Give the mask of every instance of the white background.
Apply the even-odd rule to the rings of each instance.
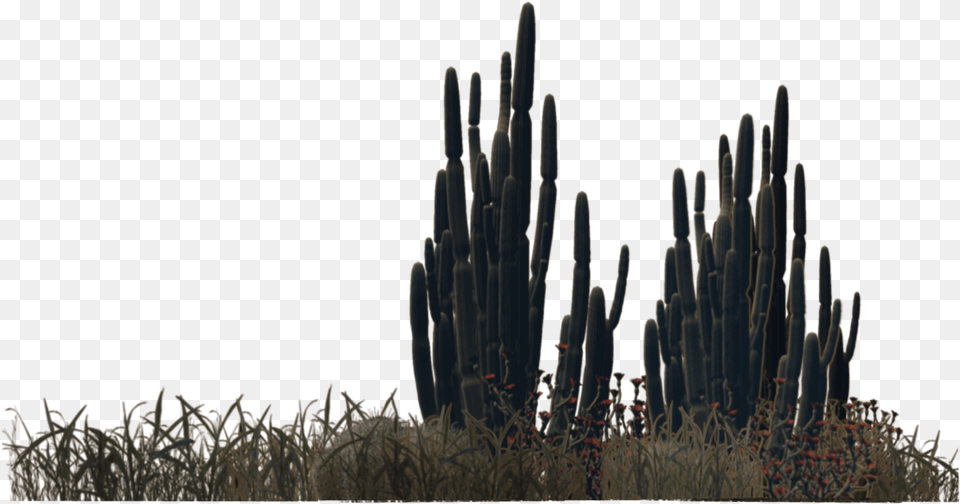
[[[147,402],[134,412],[134,430],[164,387],[163,424],[170,425],[181,412],[177,394],[215,420],[238,398],[254,424],[269,405],[274,426],[291,425],[299,405],[313,418],[332,384],[333,419],[347,411],[342,392],[378,411],[394,390],[398,414],[420,418],[411,360],[409,284],[411,266],[423,258],[423,240],[433,234],[434,181],[444,165],[442,103],[444,71],[453,65],[460,79],[465,165],[469,159],[466,135],[470,75],[482,74],[481,140],[488,156],[498,111],[500,54],[515,49],[521,2],[377,1],[163,2],[0,2],[0,359],[0,425],[11,434],[16,408],[34,437],[47,428],[42,400],[69,420],[83,408],[92,428],[122,428],[122,407]],[[789,88],[788,245],[792,250],[794,172],[798,161],[805,167],[807,199],[806,332],[817,331],[819,247],[830,247],[833,297],[843,301],[843,334],[848,337],[853,294],[861,293],[860,328],[849,393],[900,414],[896,424],[925,443],[941,433],[939,456],[949,459],[960,445],[957,359],[960,297],[957,161],[959,157],[957,3],[913,2],[595,2],[536,2],[537,36],[533,118],[532,240],[540,182],[541,111],[546,94],[556,97],[560,157],[555,231],[547,287],[541,369],[556,374],[560,319],[570,312],[574,203],[579,190],[589,195],[591,226],[591,287],[602,286],[610,314],[621,244],[629,244],[631,261],[622,320],[614,336],[614,371],[624,372],[628,405],[634,394],[627,380],[643,375],[643,327],[663,293],[663,254],[672,244],[672,170],[684,169],[692,225],[695,172],[705,171],[707,230],[718,216],[717,138],[726,133],[734,153],[741,114],[753,114],[755,136],[753,208],[759,188],[762,126],[772,126],[777,86]],[[2,449],[0,498],[10,499],[9,449]],[[235,411],[226,424],[230,432],[238,425]],[[28,444],[21,424],[14,440]]]

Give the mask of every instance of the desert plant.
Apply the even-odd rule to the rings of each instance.
[[[499,432],[510,415],[521,412],[520,431],[531,427],[529,406],[535,395],[542,332],[544,296],[556,199],[556,113],[554,96],[546,95],[543,111],[543,179],[532,258],[526,232],[530,218],[530,117],[535,42],[533,8],[528,2],[521,11],[512,88],[509,52],[502,55],[499,117],[488,164],[479,142],[479,74],[472,74],[469,112],[470,168],[474,203],[468,228],[465,200],[458,80],[454,68],[447,69],[444,94],[446,169],[438,171],[434,236],[440,243],[435,249],[428,237],[425,249],[426,270],[418,261],[411,272],[411,323],[418,394],[424,419],[435,416],[439,408],[452,407],[456,424],[464,427],[466,413]],[[718,167],[720,171],[720,214],[710,234],[704,230],[705,174],[698,172],[694,205],[695,240],[700,268],[694,285],[684,173],[679,167],[673,174],[673,212],[675,244],[666,251],[664,300],[657,303],[657,337],[647,330],[645,347],[660,352],[665,366],[664,393],[654,392],[660,368],[656,359],[647,359],[648,427],[653,431],[667,412],[679,418],[682,408],[704,429],[710,408],[719,405],[731,420],[735,433],[744,431],[759,402],[777,400],[775,382],[803,366],[805,370],[799,430],[822,419],[822,409],[807,415],[812,402],[822,407],[826,397],[827,370],[833,358],[838,325],[825,326],[825,320],[838,317],[841,302],[822,307],[816,358],[795,351],[787,361],[787,325],[797,306],[786,309],[783,276],[786,269],[786,173],[789,114],[786,87],[780,86],[777,94],[772,140],[769,127],[764,126],[761,187],[756,218],[750,208],[755,129],[749,113],[741,118],[734,165],[726,135],[720,137]],[[612,369],[612,335],[622,311],[630,249],[623,245],[615,297],[609,319],[603,314],[604,296],[600,287],[588,295],[590,275],[589,212],[586,193],[577,194],[574,235],[574,274],[571,311],[562,324],[556,392],[552,393],[547,436],[553,439],[571,428],[578,396],[587,439],[602,437],[596,427],[604,421]],[[801,269],[791,272],[791,282],[802,283],[805,217],[802,165],[797,167],[793,258]],[[855,339],[851,337],[846,356],[834,366],[831,398],[843,404]],[[777,418],[792,416],[794,400],[786,389],[778,400]],[[821,270],[821,302],[829,302],[829,260]],[[433,364],[429,357],[428,310],[435,324]],[[486,393],[479,378],[490,381]],[[585,389],[579,393],[581,370]],[[585,329],[587,360],[583,359]]]

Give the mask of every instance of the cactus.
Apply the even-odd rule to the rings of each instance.
[[[468,186],[464,172],[459,89],[456,69],[448,68],[444,80],[444,141],[447,166],[436,177],[434,237],[426,239],[424,265],[415,264],[411,279],[411,317],[418,395],[424,420],[450,408],[452,423],[462,428],[469,413],[499,435],[510,416],[527,408],[538,381],[544,307],[557,194],[557,150],[556,105],[553,96],[547,94],[543,106],[541,186],[532,251],[526,232],[530,224],[531,154],[535,22],[533,5],[525,3],[520,15],[515,65],[512,69],[510,52],[501,55],[500,108],[489,157],[481,151],[479,131],[480,107],[480,75],[471,75],[468,123],[470,180]],[[553,405],[561,414],[552,415],[551,434],[561,433],[572,422],[583,362],[584,331],[587,327],[590,271],[589,212],[586,193],[580,192],[576,203],[574,295],[570,313],[562,323],[561,354]],[[613,306],[608,319],[603,311],[603,298],[593,314],[586,372],[593,386],[585,388],[584,395],[601,401],[608,396],[613,354],[613,336],[622,312],[629,261],[629,248],[623,245]],[[427,336],[429,320],[434,323],[433,361],[431,366]],[[474,192],[468,227],[465,187]],[[594,420],[600,420],[598,411],[587,411]],[[585,412],[593,401],[580,403]]]
[[[696,419],[699,406],[720,404],[730,414],[737,429],[744,429],[760,400],[791,401],[786,391],[777,399],[776,380],[807,365],[803,359],[803,328],[793,331],[797,336],[794,368],[786,358],[794,302],[787,311],[787,293],[782,281],[786,263],[785,186],[788,109],[786,88],[778,88],[772,140],[770,126],[763,127],[761,192],[757,195],[757,212],[754,218],[750,204],[752,170],[753,122],[749,113],[742,116],[737,143],[736,172],[726,135],[720,137],[718,166],[720,174],[720,212],[711,234],[701,233],[700,216],[705,189],[702,172],[698,173],[694,206],[700,267],[695,294],[689,302],[686,297],[691,291],[689,245],[680,244],[688,229],[682,173],[678,168],[674,175],[674,226],[677,243],[666,251],[664,299],[657,303],[659,349],[664,365],[664,404],[677,416],[680,406]],[[824,247],[820,278],[823,307],[814,372],[825,376],[809,380],[816,388],[800,400],[824,404],[828,368],[831,378],[831,398],[844,401],[849,384],[848,367],[854,348],[850,345],[849,358],[829,360],[828,345],[842,346],[840,329],[832,336],[829,282],[829,256]],[[795,175],[794,228],[795,234],[791,261],[804,261],[806,220],[803,165],[798,164]],[[697,328],[681,329],[688,317],[697,322]],[[792,417],[797,409],[784,403],[785,415]],[[809,413],[811,418],[822,418],[822,409]]]
[[[842,352],[843,346],[842,330],[838,333],[837,344],[837,354],[829,367],[828,374],[830,388],[828,400],[837,400],[836,415],[841,420],[846,419],[846,409],[842,406],[847,402],[849,391],[849,364],[853,357],[855,348],[859,324],[860,300],[859,291],[854,296],[849,340],[847,341],[846,350]]]
[[[775,419],[784,420],[794,416],[800,370],[804,370],[797,431],[822,418],[829,376],[829,397],[843,404],[849,391],[849,367],[857,337],[860,293],[856,293],[849,340],[844,353],[839,300],[831,307],[829,251],[821,249],[819,328],[804,338],[805,184],[802,164],[796,167],[794,189],[794,238],[789,291],[782,280],[786,270],[786,168],[789,113],[785,86],[778,87],[773,128],[762,127],[762,173],[756,216],[751,209],[754,127],[750,113],[741,117],[735,155],[726,135],[720,135],[718,153],[720,214],[709,233],[704,222],[705,173],[697,172],[694,199],[694,239],[691,244],[683,169],[674,170],[673,189],[674,244],[664,252],[664,298],[656,302],[656,320],[648,320],[643,332],[649,430],[661,434],[666,416],[681,419],[680,408],[703,427],[710,408],[718,403],[737,430],[745,429],[760,399],[775,400]],[[452,408],[451,423],[463,428],[468,413],[500,436],[510,416],[523,414],[515,429],[528,429],[529,403],[536,400],[546,292],[557,197],[557,114],[554,96],[546,95],[543,105],[541,187],[532,247],[527,234],[531,218],[531,155],[535,22],[533,5],[526,3],[520,14],[514,68],[509,51],[501,54],[499,117],[488,157],[480,148],[480,75],[471,74],[468,122],[470,184],[475,199],[467,216],[458,79],[454,68],[447,69],[444,84],[444,130],[446,167],[436,174],[434,236],[424,241],[424,263],[415,263],[411,273],[411,332],[418,400],[425,420]],[[613,364],[613,336],[623,311],[630,249],[622,245],[612,309],[606,317],[604,290],[590,287],[590,226],[587,194],[579,192],[574,213],[574,264],[571,310],[562,320],[555,388],[552,393],[547,437],[565,434],[578,417],[585,417],[588,436],[600,437],[596,423],[604,418]],[[781,449],[791,430],[775,428],[768,446]],[[596,473],[591,473],[589,496],[600,497]],[[694,280],[691,246],[695,246],[699,269]],[[434,324],[432,363],[428,326]]]
[[[804,353],[802,389],[803,394],[800,399],[800,406],[797,425],[801,433],[808,433],[807,429],[812,429],[809,435],[816,436],[819,429],[808,424],[810,422],[817,422],[823,418],[823,411],[822,406],[825,402],[825,396],[827,373],[827,367],[833,359],[837,348],[836,342],[838,335],[841,312],[841,303],[838,299],[834,301],[828,339],[824,351],[820,352],[820,344],[817,335],[809,334],[805,342]]]
[[[410,323],[413,336],[412,345],[412,352],[414,371],[420,408],[425,417],[436,415],[437,411],[431,362],[428,332],[426,280],[426,273],[422,263],[416,262],[411,270],[410,307]]]
[[[801,368],[804,348],[802,336],[805,330],[805,296],[803,262],[798,258],[793,260],[792,264],[790,281],[791,285],[791,311],[796,317],[791,320],[789,347],[787,355],[782,357],[779,364],[785,370],[778,373],[778,377],[785,380],[784,385],[778,388],[776,399],[776,409],[775,424],[788,419],[792,419],[792,411],[796,403],[799,386],[798,380]],[[782,458],[781,450],[787,438],[787,429],[773,430],[769,447],[778,451],[777,458]]]
[[[773,400],[775,392],[771,380],[777,376],[779,361],[786,351],[785,302],[785,287],[783,279],[786,269],[786,186],[784,177],[787,170],[787,144],[789,121],[788,97],[786,87],[781,85],[778,89],[775,107],[771,157],[769,169],[773,177],[769,184],[772,189],[775,210],[774,227],[776,233],[773,251],[774,261],[774,273],[771,286],[772,297],[769,316],[764,330],[765,338],[763,365],[760,381],[760,398]]]
[[[686,193],[682,169],[678,168],[674,171],[673,192],[673,210],[677,280],[680,306],[671,306],[671,313],[682,312],[681,328],[683,344],[683,354],[688,410],[699,424],[705,423],[708,412],[705,401],[706,387],[706,377],[704,365],[704,351],[701,335],[701,328],[696,316],[697,302],[695,295],[691,262],[690,244],[688,240],[689,226],[687,218]]]
[[[660,377],[660,344],[657,323],[650,318],[646,323],[644,331],[644,353],[646,398],[646,408],[648,423],[648,429],[653,436],[661,432],[662,425],[665,421],[665,415],[663,389]],[[663,304],[658,301],[658,308]]]
[[[798,163],[795,171],[794,194],[794,228],[795,234],[793,244],[793,253],[791,261],[798,259],[805,263],[806,244],[805,239],[806,223],[805,200],[805,181],[804,170],[802,164]],[[791,327],[792,305],[791,297],[793,288],[789,286],[787,303],[788,313],[785,324],[786,327]]]

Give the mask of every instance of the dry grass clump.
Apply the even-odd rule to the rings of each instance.
[[[264,500],[411,500],[420,501],[587,500],[588,458],[600,460],[603,499],[627,500],[650,499],[713,500],[739,499],[888,501],[958,499],[958,471],[935,457],[936,445],[923,453],[915,448],[916,434],[900,449],[900,429],[893,429],[886,412],[877,420],[875,401],[848,403],[846,420],[827,412],[818,437],[792,435],[782,462],[757,449],[769,433],[770,402],[762,403],[747,429],[736,435],[722,418],[723,411],[713,408],[704,431],[681,409],[681,428],[673,435],[670,411],[663,432],[653,436],[644,431],[643,407],[633,409],[635,420],[624,423],[622,406],[607,416],[595,451],[581,417],[562,436],[548,437],[535,430],[529,406],[526,415],[514,414],[502,432],[493,432],[467,414],[467,430],[451,424],[450,410],[421,424],[414,418],[402,424],[397,414],[368,416],[345,394],[349,412],[332,427],[329,420],[330,390],[323,415],[312,418],[323,427],[320,435],[312,425],[308,437],[298,415],[292,427],[277,428],[263,423],[266,413],[253,428],[245,421],[239,398],[226,415],[236,408],[242,419],[235,436],[209,450],[206,439],[195,432],[200,425],[217,440],[224,423],[212,423],[178,396],[184,413],[172,426],[160,425],[162,391],[152,418],[142,418],[156,430],[148,439],[138,426],[135,445],[129,433],[129,415],[122,435],[90,428],[76,429],[79,414],[66,427],[53,423],[47,410],[49,430],[27,446],[5,445],[17,453],[11,466],[13,497],[17,500]],[[202,437],[198,455],[189,447]],[[531,432],[519,437],[519,428]],[[873,421],[865,412],[873,409]]]

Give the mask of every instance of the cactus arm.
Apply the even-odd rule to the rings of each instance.
[[[530,223],[532,169],[531,164],[532,142],[532,123],[529,112],[533,102],[533,94],[536,39],[534,6],[528,2],[522,6],[518,24],[511,106],[514,112],[511,120],[509,132],[511,145],[510,173],[517,181],[517,211],[510,217],[518,221],[515,230],[517,234],[516,276],[513,280],[518,302],[529,300],[530,284],[530,241],[526,234]],[[529,304],[518,309],[516,321],[518,370],[523,375],[523,366],[529,359]],[[517,380],[514,395],[515,406],[520,409],[526,396],[526,380]]]
[[[434,210],[434,241],[439,245],[442,241],[442,235],[445,230],[449,229],[448,213],[446,171],[441,168],[436,175],[435,187]]]
[[[510,153],[511,149],[509,138],[506,131],[499,129],[495,131],[489,159],[490,167],[490,177],[491,191],[494,196],[492,202],[494,205],[494,218],[493,220],[495,225],[494,234],[498,239],[501,235],[500,225],[502,220],[500,214],[502,211],[503,200],[502,193],[504,184],[509,172]]]
[[[853,304],[851,324],[850,327],[850,334],[845,353],[845,358],[848,362],[852,360],[854,354],[859,325],[860,307],[860,297],[859,292],[855,292]]]
[[[841,419],[846,419],[846,410],[843,406],[847,401],[849,394],[849,364],[852,360],[855,348],[859,322],[860,302],[860,296],[858,291],[854,296],[850,334],[847,344],[845,353],[838,357],[835,357],[831,370],[837,367],[836,376],[836,380],[831,381],[831,397],[838,399],[839,404],[837,416]],[[842,331],[840,331],[838,338],[838,346],[842,347]]]
[[[658,334],[660,342],[659,348],[665,368],[669,364],[670,350],[669,340],[664,302],[661,300],[657,300],[656,307],[656,314],[658,329]]]
[[[552,414],[556,411],[560,404],[562,385],[569,382],[566,376],[566,364],[567,354],[564,349],[569,347],[569,341],[570,315],[565,315],[561,321],[560,342],[558,346],[558,364],[556,374],[556,386],[550,396],[551,402],[550,413]]]
[[[760,208],[758,204],[757,209],[757,216],[753,216],[749,219],[750,231],[750,245],[751,255],[748,264],[752,273],[749,285],[747,291],[749,313],[753,313],[753,308],[759,292],[760,285],[757,280],[757,270],[760,250],[758,244],[758,238],[759,230],[755,225],[755,220],[759,220],[759,214]],[[754,322],[751,317],[751,327]]]
[[[807,334],[804,344],[802,364],[802,394],[800,398],[799,410],[795,426],[797,435],[805,433],[809,423],[813,420],[812,407],[812,402],[815,402],[814,393],[819,387],[820,376],[819,372],[819,343],[817,335],[811,332]]]
[[[477,156],[473,197],[470,226],[471,247],[469,259],[474,268],[474,282],[479,313],[486,312],[486,277],[488,273],[488,261],[486,255],[486,233],[483,220],[483,209],[488,202],[485,198],[479,173],[481,163],[486,164],[485,156],[481,151]]]
[[[723,302],[722,327],[723,331],[723,360],[724,388],[728,395],[725,408],[729,410],[738,410],[743,408],[742,401],[745,396],[740,391],[742,385],[743,363],[743,355],[739,347],[740,318],[739,306],[740,288],[743,279],[739,274],[739,260],[737,251],[732,249],[727,252],[725,260],[725,269],[722,298]],[[737,429],[744,428],[738,424]]]
[[[445,314],[440,313],[441,322],[434,325],[432,346],[434,375],[437,379],[435,385],[435,403],[439,412],[445,406],[452,404],[452,398],[447,391],[448,381],[442,378],[450,375],[450,362],[445,359],[444,339],[442,332],[444,325],[442,321],[446,319]]]
[[[703,238],[700,242],[700,257],[703,259],[698,266],[697,270],[697,316],[701,321],[701,326],[700,333],[704,335],[704,350],[708,353],[712,353],[713,349],[712,341],[709,341],[708,336],[712,331],[713,325],[712,302],[711,300],[709,282],[710,274],[716,271],[713,259],[713,240],[708,233],[704,233]]]
[[[665,372],[665,388],[667,392],[667,406],[671,410],[672,424],[669,430],[674,434],[678,432],[681,426],[681,418],[680,409],[684,402],[685,397],[683,391],[683,377],[681,364],[675,356],[671,355],[670,362]]]
[[[718,274],[714,269],[714,260],[712,251],[709,244],[709,238],[705,238],[705,244],[708,248],[705,257],[711,270],[707,278],[707,285],[709,293],[710,308],[706,311],[712,314],[711,332],[712,342],[712,357],[710,371],[710,385],[711,394],[710,405],[718,402],[722,406],[726,403],[723,388],[723,341],[722,318],[722,299],[720,295],[719,279]]]
[[[469,260],[470,245],[466,211],[464,167],[460,159],[463,150],[460,120],[459,91],[456,72],[451,66],[446,73],[444,96],[445,126],[445,143],[447,159],[447,200],[455,263],[453,272],[456,312],[455,320],[459,374],[461,381],[463,405],[474,418],[482,418],[483,412],[482,400],[485,394],[485,388],[474,365],[479,363],[480,348],[476,297],[474,282],[474,270]]]
[[[442,314],[446,313],[452,324],[453,312],[453,276],[454,262],[452,236],[451,231],[448,229],[443,232],[441,243],[437,247],[436,254],[438,258],[437,270],[438,270],[438,295]]]
[[[530,297],[529,302],[531,306],[536,306],[541,309],[545,302],[545,278],[547,273],[549,262],[549,242],[547,245],[546,257],[539,260],[540,264],[538,268],[530,290]],[[543,228],[542,233],[549,241],[552,237],[552,229],[550,223],[543,223]]]
[[[501,361],[501,381],[507,385],[516,384],[518,380],[519,362],[517,351],[517,329],[518,311],[522,309],[526,310],[526,305],[521,305],[517,297],[516,280],[517,276],[517,239],[515,214],[517,202],[517,185],[515,177],[508,176],[503,186],[501,208],[500,242],[499,283],[500,295],[499,304],[500,308],[499,321],[501,344],[500,353],[512,362],[512,371],[508,376],[505,362]],[[513,407],[519,409],[517,404],[513,402]]]
[[[564,397],[572,393],[573,397],[577,397],[579,390],[579,379],[582,368],[584,333],[586,328],[590,275],[590,243],[589,210],[587,196],[585,192],[578,192],[575,208],[574,243],[574,269],[570,321],[568,333],[568,345],[562,363],[564,367],[563,381],[556,383]],[[551,436],[563,433],[568,425],[567,417],[573,417],[574,408],[568,403],[563,406],[562,412],[551,417],[548,433]],[[575,381],[571,387],[570,380]]]
[[[697,255],[698,263],[702,263],[701,248],[702,239],[705,232],[705,226],[703,213],[705,200],[705,173],[701,170],[697,172],[695,184],[694,213],[696,251]]]
[[[493,375],[491,380],[494,385],[501,383],[503,378],[500,367],[500,352],[501,342],[499,329],[500,313],[499,294],[500,276],[498,263],[493,261],[497,258],[496,251],[492,251],[489,263],[487,282],[487,335],[485,339],[484,356],[484,378]],[[501,427],[505,424],[495,399],[491,398],[485,402],[485,415],[488,420],[488,427],[492,425]],[[492,219],[493,209],[492,205],[488,205],[485,209],[485,216]]]
[[[532,285],[529,289],[531,306],[537,308],[537,312],[531,311],[531,315],[537,313],[539,326],[536,336],[531,328],[530,336],[529,359],[527,364],[528,390],[534,391],[536,387],[536,374],[538,370],[542,343],[542,325],[545,300],[545,283],[549,262],[552,240],[552,231],[555,219],[557,192],[555,181],[558,173],[557,152],[557,140],[556,107],[554,97],[548,94],[545,99],[543,107],[543,116],[541,150],[541,175],[543,179],[540,190],[535,237],[531,262]],[[534,328],[534,321],[530,319],[530,327]]]
[[[528,330],[530,354],[527,362],[522,364],[525,369],[527,394],[523,397],[524,401],[530,400],[529,394],[535,394],[537,374],[541,352],[543,321],[543,314],[537,306],[530,306],[528,316],[529,326]],[[533,402],[535,412],[536,410],[537,401],[535,398]]]
[[[527,390],[533,392],[536,386],[536,374],[539,366],[542,342],[543,309],[545,302],[545,280],[549,265],[550,242],[552,238],[552,228],[550,222],[544,222],[542,233],[545,241],[543,243],[546,249],[544,258],[539,260],[540,264],[537,274],[536,282],[530,293],[531,318],[536,313],[536,320],[530,319],[530,328],[537,326],[536,333],[530,331],[530,352],[527,367],[528,385]],[[531,310],[536,307],[536,312]]]
[[[601,414],[598,419],[602,420],[606,415],[607,407],[599,402],[609,399],[610,384],[610,380],[613,370],[613,332],[615,328],[612,324],[609,318],[605,320],[605,326],[603,352],[600,356],[601,360],[601,365],[597,374],[603,378],[600,384],[598,399]]]
[[[618,275],[613,302],[612,303],[609,320],[612,331],[618,327],[622,312],[629,269],[629,248],[626,244],[621,247],[618,269]]]
[[[803,353],[803,340],[801,336],[805,330],[805,295],[803,262],[799,259],[794,259],[791,268],[791,301],[793,305],[790,310],[796,315],[791,321],[788,355],[781,358],[781,367],[786,363],[785,373],[778,374],[785,379],[785,383],[778,389],[776,405],[776,422],[792,418],[793,414],[788,407],[796,404],[799,387],[798,380],[802,365]],[[770,447],[778,450],[783,447],[789,428],[784,428],[773,432]]]
[[[716,264],[718,275],[722,279],[726,254],[732,247],[732,186],[732,159],[728,154],[724,159],[724,177],[723,184],[726,192],[724,197],[728,200],[717,220],[714,232],[714,257],[717,259]]]
[[[697,318],[700,325],[700,331],[705,354],[704,365],[706,376],[706,401],[708,405],[718,401],[717,396],[714,392],[712,385],[715,358],[717,353],[716,348],[713,344],[713,317],[711,297],[708,285],[708,276],[712,271],[713,262],[711,257],[712,253],[712,241],[709,234],[704,233],[701,243],[701,256],[704,260],[699,264],[698,273]]]
[[[645,325],[644,336],[644,360],[646,375],[645,383],[647,416],[651,423],[651,435],[655,435],[660,432],[661,426],[665,419],[663,388],[660,376],[660,355],[658,335],[658,326],[652,319],[648,319]]]
[[[829,250],[826,246],[822,246],[820,253],[819,274],[820,272],[819,285],[819,299],[820,303],[818,325],[818,336],[820,344],[820,354],[827,348],[826,345],[831,318],[830,306],[831,298],[831,275]]]
[[[687,391],[683,369],[687,362],[687,358],[683,355],[682,334],[682,322],[681,299],[679,293],[675,292],[671,300],[671,308],[667,314],[668,320],[670,351],[671,359],[676,361],[679,367],[675,374],[680,378],[673,385],[674,392],[680,400],[677,403],[677,407],[688,405],[687,398]],[[668,365],[667,371],[673,373]]]
[[[425,252],[425,264],[429,305],[431,319],[433,320],[434,324],[438,324],[440,320],[439,316],[440,312],[440,307],[438,294],[437,275],[434,252],[434,244],[430,237],[426,237],[424,246]]]
[[[763,192],[763,187],[769,184],[770,166],[770,130],[769,125],[764,125],[762,131],[762,138],[761,173],[760,190],[758,194],[757,207],[761,209]],[[759,214],[756,217],[756,228],[759,228],[761,224]]]
[[[843,372],[841,368],[845,367],[849,370],[849,363],[845,358],[843,351],[843,332],[841,327],[837,336],[835,352],[835,356],[832,362],[827,369],[827,379],[828,385],[826,405],[825,408],[831,408],[826,411],[835,411],[831,400],[836,400],[840,406],[846,402],[846,397],[841,398],[841,382]]]
[[[794,194],[794,227],[795,235],[793,243],[792,260],[799,259],[805,262],[805,256],[806,246],[805,239],[806,223],[805,200],[805,181],[804,172],[802,164],[798,163],[795,171]],[[792,303],[790,297],[792,294],[792,287],[788,285],[787,298],[788,313],[785,326],[789,328],[791,323],[792,307]],[[787,345],[790,345],[789,340],[790,332],[787,335]]]
[[[485,241],[488,257],[488,276],[494,274],[492,268],[499,264],[498,241],[494,230],[496,226],[493,223],[495,211],[493,204],[489,204],[484,207],[484,224],[486,240]]]
[[[683,357],[686,383],[687,399],[692,409],[687,411],[692,415],[697,408],[705,408],[704,399],[706,388],[706,379],[702,341],[699,323],[696,316],[697,299],[695,295],[691,259],[690,243],[688,239],[689,231],[685,183],[682,169],[678,168],[674,171],[673,188],[673,213],[675,242],[675,249],[678,292],[680,296],[680,310],[683,316],[682,323]]]
[[[751,415],[755,410],[753,399],[760,397],[762,386],[762,377],[761,370],[770,367],[764,363],[768,353],[765,346],[771,344],[765,334],[769,334],[769,321],[765,324],[759,320],[760,312],[769,314],[766,320],[772,320],[771,313],[771,296],[774,271],[774,209],[777,201],[772,196],[772,190],[769,185],[762,189],[759,198],[760,204],[759,213],[760,219],[759,244],[761,252],[758,263],[757,281],[761,288],[753,307],[753,318],[754,322],[750,337],[751,346],[750,379],[748,390],[749,397],[747,407]],[[758,361],[755,363],[752,357],[754,351],[758,352]],[[764,291],[762,286],[766,286],[768,290]]]
[[[426,279],[426,273],[422,263],[417,262],[412,266],[410,284],[410,321],[412,336],[412,356],[418,399],[422,417],[426,419],[437,414],[432,366],[431,361],[429,336]]]
[[[512,95],[511,84],[512,73],[511,64],[511,55],[508,51],[504,51],[501,56],[501,73],[499,103],[498,120],[497,129],[507,131],[509,127],[511,102],[511,93]]]
[[[827,374],[828,366],[833,361],[835,356],[840,353],[837,349],[837,339],[839,335],[841,313],[842,313],[840,299],[835,299],[831,314],[832,318],[826,346],[819,360],[818,383],[818,388],[814,390],[814,394],[813,401],[819,404],[826,404],[827,380]],[[819,422],[823,417],[823,407],[818,407],[814,412],[814,420]],[[819,429],[814,429],[815,436]]]
[[[720,202],[720,212],[723,213],[725,208],[724,199],[725,191],[729,192],[728,189],[724,187],[724,157],[730,154],[730,150],[728,138],[725,134],[722,134],[719,139],[718,160],[718,186]]]
[[[585,355],[583,373],[582,390],[579,400],[578,416],[586,418],[594,418],[593,412],[587,409],[597,406],[595,404],[598,393],[601,363],[601,359],[605,352],[603,346],[606,321],[605,314],[605,299],[602,288],[598,286],[592,289],[589,300],[585,347]]]
[[[846,418],[846,409],[844,406],[848,400],[849,392],[849,380],[850,376],[849,363],[846,359],[840,358],[839,363],[835,357],[836,368],[837,366],[836,392],[831,384],[831,394],[838,402],[837,408],[838,410],[837,415],[841,420]],[[838,352],[842,354],[842,347],[841,343],[842,335],[842,329],[838,331]]]
[[[763,373],[770,378],[776,375],[776,366],[781,356],[786,353],[785,301],[786,297],[786,286],[783,279],[786,271],[788,251],[786,244],[787,216],[787,189],[785,179],[787,168],[787,157],[789,117],[788,95],[785,86],[780,85],[778,89],[775,107],[770,170],[773,177],[769,184],[773,191],[775,218],[774,272],[772,287],[772,304],[767,324],[766,337],[771,343],[765,347],[765,363]],[[770,387],[763,396],[772,400],[774,391]]]
[[[751,415],[756,411],[756,400],[759,396],[760,388],[760,374],[762,367],[764,355],[763,351],[764,339],[763,328],[768,317],[769,303],[762,303],[764,299],[770,300],[770,282],[764,282],[759,293],[760,302],[755,303],[753,314],[754,325],[750,331],[749,368],[744,374],[750,380],[745,387],[747,413]]]
[[[738,299],[730,301],[740,304],[738,320],[738,333],[731,335],[724,334],[724,338],[733,337],[737,342],[740,364],[743,368],[743,376],[738,378],[739,389],[738,394],[745,399],[749,362],[749,302],[748,289],[753,275],[750,266],[752,252],[750,224],[752,220],[750,200],[752,185],[753,122],[750,114],[744,114],[741,119],[737,142],[737,150],[733,193],[734,201],[732,216],[732,249],[737,251],[738,264],[737,269],[740,277],[737,287]],[[737,428],[742,428],[745,421],[747,411],[746,406],[741,401],[737,408]],[[726,272],[723,280],[725,288],[727,277]]]
[[[468,120],[468,140],[470,159],[471,189],[475,195],[478,193],[477,182],[478,168],[477,163],[477,159],[480,153],[480,138],[479,125],[481,102],[481,79],[479,73],[474,72],[471,76],[469,99]]]
[[[707,285],[707,279],[710,272],[705,257],[707,253],[703,245],[704,241],[710,240],[710,235],[705,233],[700,242],[698,255],[700,258],[698,264],[696,290],[697,308],[697,315],[701,325],[701,333],[703,336],[703,344],[705,353],[708,358],[711,352],[710,327],[709,325],[712,320],[710,309],[710,302],[709,291]]]
[[[734,201],[732,221],[732,245],[737,252],[737,256],[739,261],[738,270],[743,279],[742,284],[742,290],[745,296],[753,274],[749,269],[750,259],[752,252],[750,237],[751,206],[749,199],[752,189],[753,120],[750,114],[744,114],[741,120],[737,143],[737,150],[734,183]]]
[[[668,247],[665,257],[665,295],[664,299],[669,331],[671,301],[674,293],[678,292],[676,272],[676,262],[675,247]]]
[[[541,174],[543,181],[540,188],[540,192],[533,250],[533,256],[531,260],[531,271],[534,278],[538,277],[538,270],[541,258],[548,257],[550,244],[548,239],[546,243],[542,243],[544,238],[542,234],[543,224],[549,223],[551,227],[554,225],[557,194],[556,182],[558,171],[556,106],[554,96],[549,93],[545,98],[543,107],[541,145]]]

